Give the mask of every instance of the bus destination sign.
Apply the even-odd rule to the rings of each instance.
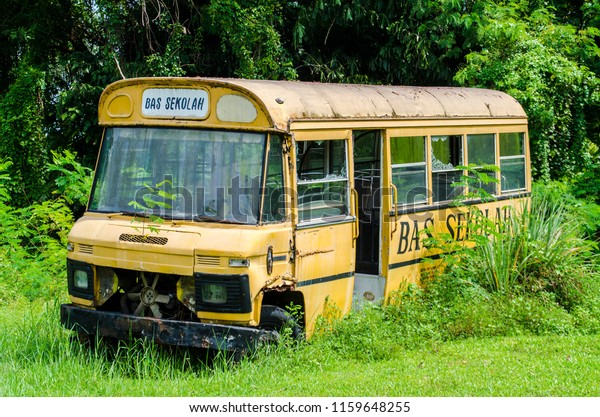
[[[153,88],[144,90],[142,97],[141,111],[144,116],[149,117],[182,118],[204,119],[208,116],[209,102],[208,92],[203,89],[163,88]]]

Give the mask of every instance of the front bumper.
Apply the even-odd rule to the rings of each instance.
[[[249,327],[233,326],[141,317],[114,312],[100,311],[82,308],[71,304],[62,304],[61,309],[61,323],[66,328],[87,334],[120,339],[139,338],[148,339],[160,344],[241,352],[247,352],[262,344],[277,340],[279,335],[275,332]]]

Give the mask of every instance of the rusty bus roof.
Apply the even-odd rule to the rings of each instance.
[[[526,120],[526,115],[520,104],[506,93],[487,89],[450,87],[424,87],[344,84],[290,81],[256,80],[221,78],[212,78],[157,77],[120,80],[107,87],[100,101],[100,107],[107,105],[106,101],[109,96],[120,95],[121,88],[148,88],[162,86],[180,88],[211,88],[215,91],[225,89],[250,97],[262,107],[269,124],[273,129],[288,130],[292,122],[318,121],[365,120],[387,121],[413,119],[517,119]],[[111,123],[110,110],[108,114],[100,112],[101,123]],[[128,103],[127,110],[123,110],[122,118],[132,113]],[[112,118],[112,122],[116,123],[117,119]]]
[[[473,118],[526,118],[526,114],[519,103],[506,93],[487,89],[450,87],[424,87],[342,84],[288,81],[225,79],[203,79],[205,80],[237,86],[253,94],[262,101],[277,126],[292,120],[347,119],[382,119]]]

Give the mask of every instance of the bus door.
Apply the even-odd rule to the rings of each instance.
[[[349,164],[352,147],[350,131],[346,130],[326,131],[295,132],[295,174],[297,191],[295,244],[295,275],[297,279],[297,287],[304,295],[307,329],[310,333],[315,318],[322,313],[327,300],[332,303],[345,314],[352,304],[352,291],[354,283],[356,238],[358,234],[358,221],[356,215],[356,194],[351,188],[352,168]]]
[[[359,236],[357,240],[356,257],[356,273],[354,293],[355,302],[359,305],[362,300],[374,301],[383,298],[385,283],[381,269],[381,241],[382,208],[381,171],[382,153],[382,132],[378,130],[353,131],[354,185],[358,198]]]

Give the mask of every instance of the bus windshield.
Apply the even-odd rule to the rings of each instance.
[[[113,127],[106,130],[93,187],[89,210],[94,212],[117,213],[144,216],[156,216],[167,219],[225,222],[248,224],[257,224],[258,217],[262,171],[266,142],[265,134],[241,132],[185,129],[181,128]]]

